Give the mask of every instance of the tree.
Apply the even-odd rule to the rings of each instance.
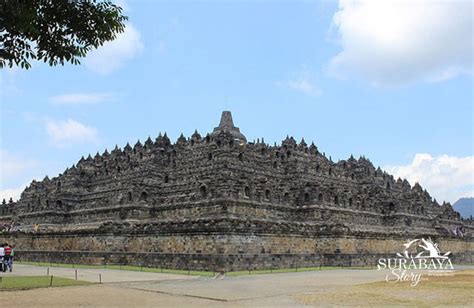
[[[0,68],[17,66],[27,69],[31,67],[29,60],[37,60],[47,62],[52,66],[69,62],[73,64],[80,64],[79,58],[85,56],[90,50],[116,38],[117,34],[123,32],[125,27],[126,16],[122,15],[122,8],[108,1],[84,0],[0,0]]]

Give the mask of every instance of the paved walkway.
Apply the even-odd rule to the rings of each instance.
[[[359,284],[384,280],[386,272],[374,270],[356,270],[346,269],[255,275],[245,275],[234,277],[227,276],[216,278],[181,275],[102,269],[78,269],[78,279],[97,282],[97,275],[101,273],[104,284],[87,286],[38,289],[23,291],[10,291],[7,295],[13,307],[132,307],[210,307],[307,307],[298,303],[294,296],[298,294],[312,294],[317,296],[326,292],[347,290],[352,286]],[[16,264],[14,273],[6,273],[1,275],[46,275],[46,268],[42,267]],[[50,267],[50,274],[63,277],[74,278],[75,269]],[[456,269],[474,269],[472,266],[457,266]]]
[[[234,277],[224,277],[220,279],[207,278],[201,277],[198,279],[183,281],[176,283],[172,281],[131,283],[126,287],[136,289],[169,294],[190,296],[215,300],[220,301],[233,301],[254,300],[260,298],[265,298],[279,296],[284,296],[292,293],[319,290],[327,290],[345,286],[368,282],[380,281],[384,279],[385,274],[374,270],[329,270],[305,272],[267,274],[255,275],[245,275]]]

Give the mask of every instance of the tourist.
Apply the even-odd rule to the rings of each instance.
[[[0,271],[3,272],[4,272],[4,258],[5,254],[4,245],[3,243],[0,247]]]
[[[12,272],[13,262],[14,254],[15,246],[13,245],[11,245],[11,251],[9,263],[10,263],[10,272]]]
[[[3,271],[4,273],[7,269],[7,267],[9,271],[12,272],[12,263],[11,259],[12,251],[12,247],[11,247],[7,244],[5,244],[4,251],[5,256],[4,257],[4,267]]]

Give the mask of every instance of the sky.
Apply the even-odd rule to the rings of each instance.
[[[34,179],[56,176],[84,156],[131,143],[166,132],[173,141],[182,133],[188,137],[197,129],[203,136],[215,127],[223,110],[232,110],[234,122],[250,141],[264,137],[267,144],[279,143],[288,135],[311,142],[335,161],[363,155],[396,177],[407,178],[412,185],[417,181],[438,200],[454,202],[461,197],[474,196],[473,5],[470,0],[438,1],[430,0],[249,1],[134,1],[117,1],[129,18],[125,31],[115,40],[89,53],[78,66],[70,65],[52,67],[36,62],[29,71],[17,68],[0,70],[0,199],[18,199],[22,190]]]

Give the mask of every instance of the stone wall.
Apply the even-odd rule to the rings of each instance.
[[[17,247],[17,258],[21,260],[54,262],[103,264],[127,264],[170,268],[215,271],[228,271],[269,268],[288,268],[326,265],[349,266],[374,265],[379,257],[394,257],[396,252],[401,252],[406,238],[361,237],[345,236],[339,237],[333,236],[311,237],[275,235],[262,236],[242,235],[202,235],[104,234],[83,234],[71,235],[63,234],[19,234],[0,237],[0,241],[12,243]],[[434,238],[442,252],[451,251],[453,263],[471,263],[474,250],[474,242],[469,240]]]

